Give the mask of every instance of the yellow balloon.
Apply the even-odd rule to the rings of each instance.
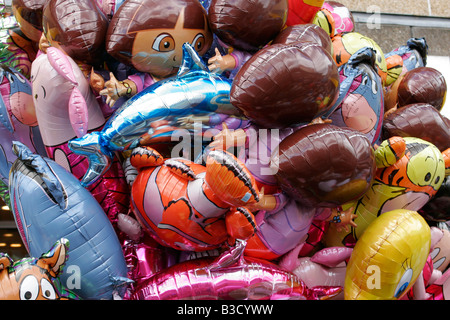
[[[344,297],[348,300],[393,300],[401,298],[412,286],[423,269],[430,251],[431,239],[430,228],[422,216],[415,211],[400,209],[384,213],[369,225],[355,246],[347,267],[344,288]]]

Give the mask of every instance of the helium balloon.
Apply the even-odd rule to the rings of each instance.
[[[271,161],[272,165],[278,168],[276,175],[282,190],[294,199],[307,206],[334,207],[359,198],[367,191],[376,170],[374,152],[368,139],[362,134],[352,129],[339,127],[329,124],[314,124],[301,128],[281,141],[278,150],[274,151]],[[339,153],[339,157],[332,156]]]
[[[326,286],[320,286],[308,288],[303,281],[290,272],[270,262],[243,257],[235,253],[227,251],[217,258],[202,258],[179,263],[156,274],[138,286],[131,296],[131,300],[177,300],[181,299],[198,300],[203,299],[216,300],[267,300],[272,299],[307,300],[317,300],[330,298],[341,292],[341,288]],[[230,255],[236,255],[238,259],[234,258],[228,265],[222,263],[224,256],[228,260]]]
[[[313,23],[319,26],[324,29],[331,38],[338,34],[346,32],[353,32],[355,28],[355,23],[352,14],[347,7],[335,1],[325,1],[322,6],[313,19]]]
[[[212,0],[208,12],[208,16],[212,31],[216,34],[221,41],[230,46],[237,49],[254,53],[269,43],[282,29],[286,21],[288,10],[288,3],[284,0]]]
[[[418,212],[428,221],[446,221],[450,220],[450,178],[446,177],[443,182],[439,189],[433,198],[428,201]]]
[[[418,211],[435,195],[442,184],[446,174],[445,170],[446,164],[443,153],[434,145],[422,139],[411,137],[403,137],[394,136],[382,142],[375,152],[375,159],[378,168],[367,192],[359,199],[351,203],[344,204],[343,209],[354,205],[356,217],[354,221],[358,227],[351,227],[350,232],[344,231],[338,232],[334,226],[330,225],[324,238],[326,246],[353,246],[364,233],[367,227],[379,216],[389,211],[401,208],[402,209]]]
[[[82,178],[88,167],[88,161],[83,157],[72,153],[68,146],[68,141],[74,138],[83,136],[89,131],[101,128],[106,121],[99,105],[83,73],[72,58],[54,47],[49,47],[46,54],[41,54],[32,64],[32,90],[37,119],[40,124],[39,128],[48,157],[53,160],[80,179]],[[123,170],[119,162],[115,162],[106,175],[98,184],[92,186],[88,189],[101,204],[113,223],[115,223],[118,213],[127,213],[129,204],[129,190],[123,175]]]
[[[405,74],[398,86],[398,106],[400,107],[414,103],[427,103],[433,105],[437,110],[441,110],[444,104],[447,90],[447,85],[443,74],[439,71],[430,67],[419,67],[405,73]]]
[[[230,114],[239,114],[229,100],[229,94],[231,86],[231,81],[216,74],[210,72],[197,53],[189,44],[184,44],[183,62],[177,76],[155,83],[129,99],[118,109],[101,130],[88,133],[84,137],[69,141],[69,148],[76,154],[86,156],[89,160],[89,167],[82,180],[84,186],[90,185],[102,176],[109,168],[114,158],[114,152],[131,149],[139,145],[141,139],[147,136],[151,123],[161,120],[167,121],[167,125],[176,127],[178,118],[188,115],[209,115],[219,110],[223,113]]]
[[[385,85],[387,77],[387,69],[386,62],[383,51],[379,46],[374,40],[359,33],[355,32],[349,32],[347,33],[339,34],[332,38],[334,59],[337,65],[340,66],[347,62],[353,54],[362,48],[367,47],[371,48],[375,51],[376,55],[376,60],[377,72],[380,76],[382,80],[383,85]]]
[[[329,54],[321,45],[307,42],[297,42],[289,44],[274,44],[260,50],[247,61],[234,78],[230,94],[231,103],[243,112],[245,116],[259,126],[267,128],[283,128],[302,123],[308,123],[320,113],[325,111],[332,106],[338,95],[339,84],[338,71],[336,65]]]
[[[423,218],[415,211],[403,209],[397,209],[385,213],[372,222],[357,242],[349,261],[345,278],[344,290],[345,300],[391,300],[400,299],[413,285],[423,269],[429,253],[431,240],[430,228]]]
[[[224,151],[211,151],[208,155],[206,167],[182,158],[172,158],[164,160],[161,155],[151,148],[147,147],[138,147],[133,150],[130,160],[132,165],[140,170],[132,186],[132,198],[134,211],[143,228],[161,244],[178,250],[193,251],[202,251],[219,248],[230,238],[248,239],[254,232],[255,224],[253,216],[248,210],[242,207],[259,201],[259,194],[253,178],[242,163],[230,154]]]
[[[399,72],[396,77],[391,77],[392,79],[387,83],[388,85],[394,82],[398,77],[398,76],[418,67],[422,67],[426,66],[428,51],[428,46],[426,42],[425,38],[410,38],[405,45],[399,47],[395,49],[390,52],[385,54],[386,62],[387,62],[393,58],[400,57],[401,59],[400,63],[396,63],[399,67]],[[394,70],[388,68],[388,74]]]
[[[38,258],[24,258],[15,262],[6,254],[0,253],[0,300],[58,300],[79,299],[74,293],[61,286],[59,279],[68,258],[69,242],[67,239],[59,239],[48,252],[43,254]]]
[[[383,140],[393,136],[410,137],[416,137],[427,141],[433,144],[441,151],[443,151],[450,148],[450,123],[446,117],[430,104],[424,103],[415,103],[399,108],[385,117],[383,124]]]
[[[324,0],[288,0],[288,14],[286,22],[286,26],[290,26],[302,24],[312,23],[313,20],[316,14],[321,8],[324,3]]]
[[[38,256],[59,239],[66,238],[70,243],[70,254],[66,263],[67,271],[61,275],[61,282],[83,299],[112,299],[116,291],[118,295],[123,296],[125,289],[127,269],[121,246],[114,229],[102,208],[89,191],[84,188],[74,176],[52,160],[33,154],[27,147],[18,142],[14,142],[13,147],[18,157],[11,168],[9,183],[13,215],[22,240],[30,256]]]
[[[212,35],[209,29],[206,11],[197,0],[170,0],[166,1],[152,0],[130,0],[123,3],[114,14],[109,25],[106,36],[106,50],[113,57],[125,64],[133,67],[140,72],[148,73],[156,78],[161,79],[175,75],[183,62],[183,44],[187,42],[202,56],[211,47]]]
[[[332,46],[331,41],[329,37],[323,29],[318,26],[314,24],[303,24],[297,25],[290,26],[282,30],[272,42],[272,44],[289,44],[297,42],[311,42],[316,43],[322,45],[325,50],[331,54],[332,54]]]
[[[375,65],[376,54],[374,50],[368,47],[359,50],[351,56],[347,63],[340,67],[339,71],[341,79],[339,97],[332,109],[322,116],[331,119],[334,125],[354,129],[366,135],[366,136],[372,144],[380,142],[384,111],[383,88],[380,78],[376,71],[376,63]]]
[[[103,15],[95,2],[90,0],[48,0],[45,6],[42,19],[43,31],[51,46],[55,46],[63,51],[76,61],[89,64],[102,63],[103,61],[104,44],[108,23],[106,17]]]

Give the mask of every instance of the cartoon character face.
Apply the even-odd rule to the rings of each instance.
[[[56,287],[53,282],[59,273],[66,260],[67,255],[68,243],[67,239],[60,239],[55,245],[47,254],[43,254],[39,259],[33,258],[25,258],[15,262],[12,261],[7,254],[0,254],[0,300],[58,300],[63,298]]]
[[[383,90],[380,78],[368,61],[352,65],[348,65],[341,68],[341,87],[349,87],[345,97],[338,108],[330,117],[334,125],[342,126],[354,129],[366,135],[371,143],[377,143],[380,136],[384,111],[383,104]],[[349,79],[356,74],[351,84],[345,79]]]
[[[196,51],[201,55],[205,54],[208,49],[211,35],[208,29],[206,19],[204,29],[188,29],[183,27],[185,19],[184,9],[178,18],[175,28],[150,29],[137,32],[133,45],[131,62],[136,69],[140,71],[149,73],[161,78],[174,74],[178,69],[182,60],[182,43],[189,42]]]
[[[18,121],[29,126],[37,126],[37,121],[36,114],[31,94],[32,94],[30,82],[21,74],[17,71],[3,64],[0,68],[0,89],[3,100],[6,104],[6,106]]]

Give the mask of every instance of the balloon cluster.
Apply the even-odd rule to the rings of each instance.
[[[449,274],[450,243],[449,228],[450,120],[441,113],[447,88],[442,73],[426,66],[428,48],[424,38],[408,38],[405,44],[385,55],[375,41],[355,31],[352,13],[336,1],[270,0],[46,0],[12,0],[12,11],[18,24],[9,30],[0,75],[0,155],[1,195],[12,210],[20,236],[31,258],[15,263],[5,255],[0,257],[0,299],[127,299],[131,300],[178,299],[315,299],[445,299],[450,296]],[[17,275],[19,266],[26,264],[28,269],[46,269],[39,276]]]

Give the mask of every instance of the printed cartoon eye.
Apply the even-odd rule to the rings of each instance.
[[[368,76],[363,76],[361,83],[363,85],[367,85],[368,81]]]
[[[376,81],[372,81],[372,90],[373,94],[377,94],[378,90]]]
[[[164,33],[156,37],[156,38],[153,43],[152,48],[156,51],[162,52],[166,52],[171,51],[175,49],[175,41],[171,35]]]
[[[41,285],[42,295],[46,298],[50,300],[55,300],[57,296],[56,297],[56,292],[53,286],[50,281],[44,278],[42,278],[41,281]]]
[[[39,283],[35,276],[33,275],[29,275],[24,278],[20,284],[19,295],[21,300],[34,300],[38,297],[39,289]]]
[[[192,43],[193,48],[198,52],[199,52],[204,48],[206,40],[205,39],[204,35],[200,33],[196,35]]]
[[[404,273],[401,278],[394,292],[394,297],[399,298],[409,285],[411,281],[413,273],[413,270],[410,268],[408,268]]]

